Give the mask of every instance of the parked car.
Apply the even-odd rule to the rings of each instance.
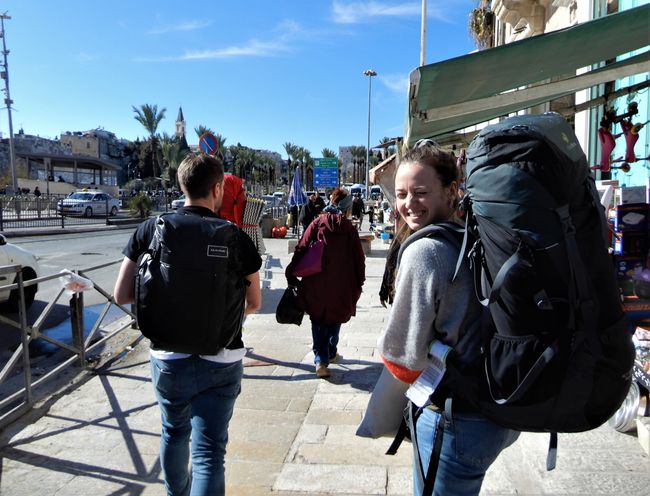
[[[36,257],[30,252],[13,244],[7,242],[5,237],[0,234],[0,266],[9,265],[21,265],[23,281],[34,279],[40,276],[40,269]],[[0,290],[0,301],[2,309],[13,313],[18,312],[20,299],[19,290],[16,289],[11,291],[5,290]],[[38,289],[36,285],[24,287],[25,297],[25,303],[27,308],[31,307]],[[0,286],[8,285],[17,282],[17,274],[13,274],[0,275]]]
[[[177,210],[179,208],[183,207],[186,199],[185,195],[181,195],[178,199],[173,200],[171,203],[171,207],[173,210]]]
[[[86,217],[91,217],[94,215],[106,215],[107,213],[113,216],[117,215],[120,208],[119,200],[102,191],[95,190],[76,191],[66,198],[58,202],[57,207],[57,212],[64,215],[82,215]]]
[[[263,210],[263,214],[273,215],[273,209],[282,206],[282,198],[274,195],[263,195],[262,198],[265,202],[265,205]]]

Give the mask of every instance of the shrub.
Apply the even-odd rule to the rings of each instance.
[[[140,192],[129,200],[129,212],[132,217],[136,217],[145,218],[149,216],[152,210],[153,203],[151,198],[145,193]]]

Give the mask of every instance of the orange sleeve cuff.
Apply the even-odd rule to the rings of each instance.
[[[412,370],[390,361],[382,356],[384,364],[391,374],[401,381],[408,384],[412,384],[421,375],[421,371]]]

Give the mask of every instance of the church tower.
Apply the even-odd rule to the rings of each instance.
[[[189,146],[187,142],[185,134],[186,132],[186,125],[183,114],[182,107],[179,107],[178,115],[176,121],[176,136],[180,143],[182,149],[189,150]]]
[[[176,121],[176,138],[181,139],[185,137],[186,128],[185,126],[185,122],[183,114],[182,107],[179,107],[179,110],[178,115]]]

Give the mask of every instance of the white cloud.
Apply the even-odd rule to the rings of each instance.
[[[192,20],[188,20],[184,21],[180,21],[179,23],[159,28],[152,29],[148,31],[148,34],[154,35],[158,35],[173,32],[183,32],[192,31],[205,28],[211,25],[213,21],[207,20],[208,21]]]
[[[308,34],[303,32],[299,24],[290,20],[285,20],[273,30],[279,34],[266,40],[255,39],[251,39],[239,44],[219,48],[200,50],[189,50],[181,55],[156,57],[152,58],[137,58],[136,61],[141,62],[160,62],[194,60],[226,59],[240,57],[271,57],[280,55],[294,51],[294,42],[301,37],[308,36]]]
[[[409,79],[408,75],[400,74],[387,74],[385,75],[379,75],[378,77],[379,81],[385,85],[389,89],[394,92],[404,95],[407,93],[409,85]]]
[[[421,15],[421,2],[410,2],[398,4],[392,4],[373,1],[357,1],[345,3],[338,0],[334,0],[332,6],[332,15],[334,23],[345,24],[356,24],[365,22],[369,22],[377,18],[398,17],[412,17]],[[428,5],[427,10],[427,17],[433,17],[444,19],[444,12],[443,8],[433,5]]]
[[[95,60],[97,57],[94,55],[85,52],[81,52],[76,55],[76,59],[80,62],[89,62]]]
[[[286,44],[278,41],[263,41],[252,39],[241,45],[235,45],[212,50],[194,51],[187,52],[182,56],[176,58],[176,60],[195,60],[220,59],[238,57],[262,57],[275,56],[281,53],[285,53],[291,50]]]

